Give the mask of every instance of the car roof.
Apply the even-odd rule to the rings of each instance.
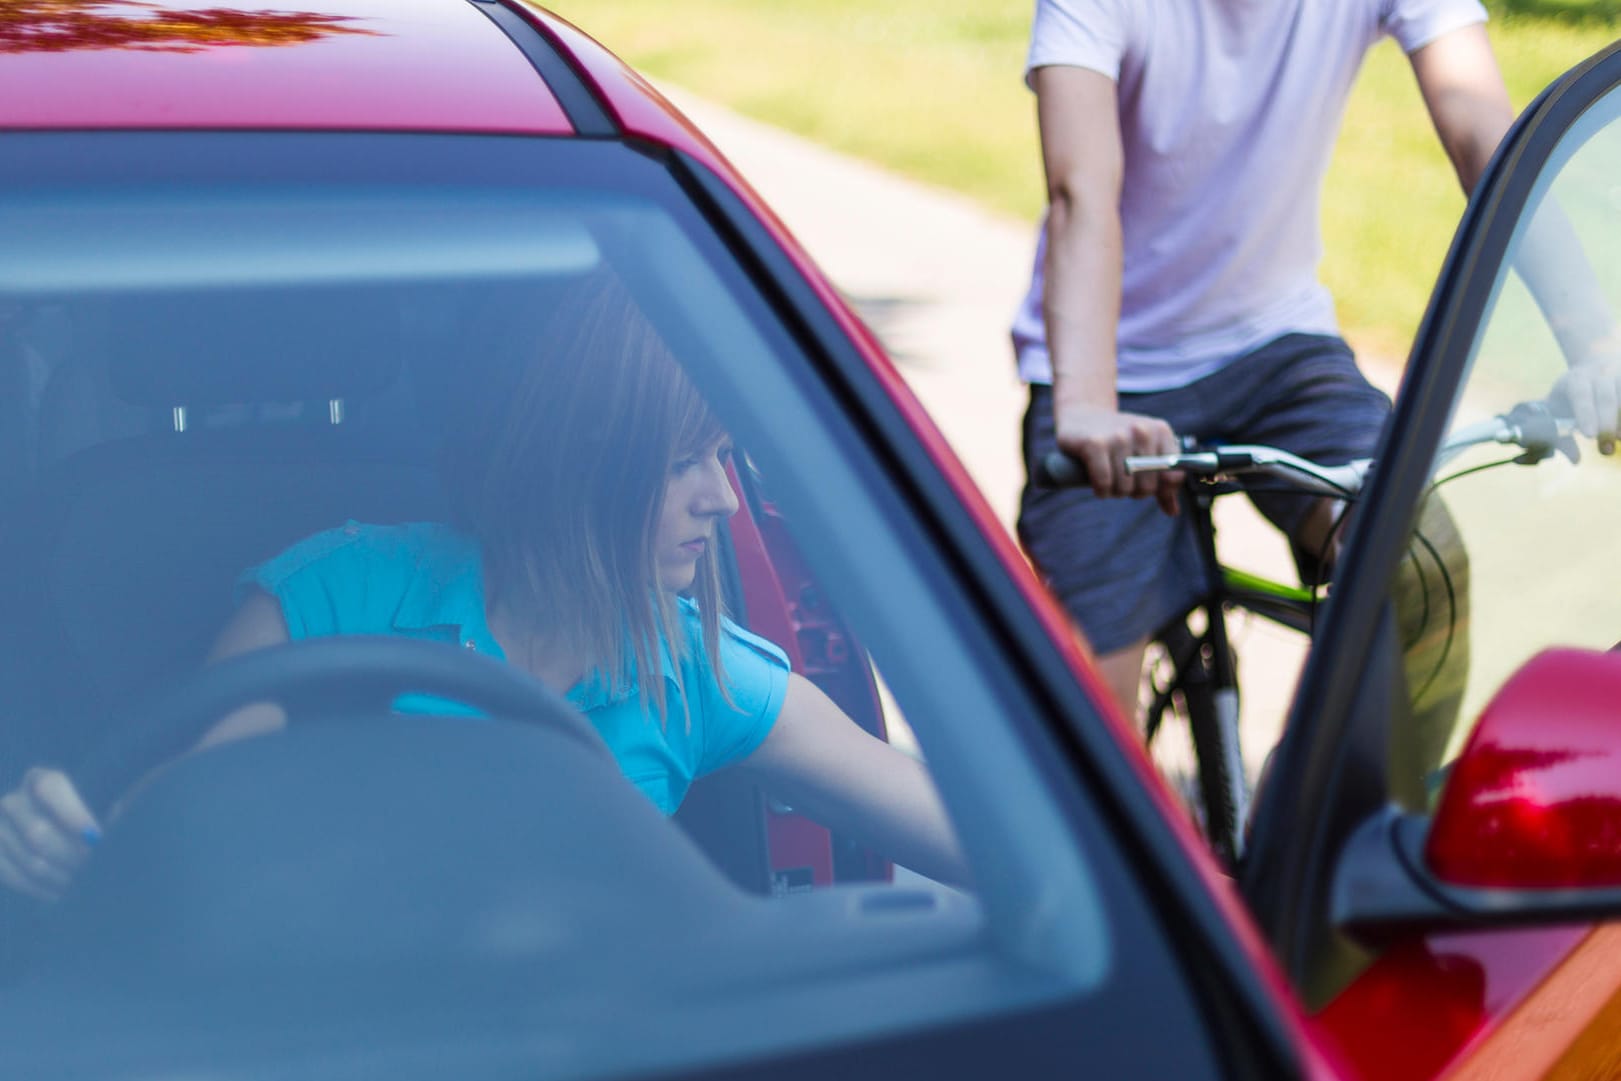
[[[285,7],[220,8],[215,0],[71,0],[67,3],[21,3],[0,18],[0,129],[148,128],[413,130],[565,134],[576,130],[558,99],[523,51],[493,18],[496,5],[465,0],[301,0]]]
[[[724,157],[659,91],[586,34],[555,15],[517,0],[300,0],[296,10],[221,8],[212,0],[12,0],[0,10],[0,130],[346,130],[580,135],[636,139],[684,151],[725,177],[733,188],[743,187]],[[749,200],[764,217],[772,217],[750,194]]]

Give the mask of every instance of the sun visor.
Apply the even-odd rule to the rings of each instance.
[[[138,291],[404,283],[476,278],[494,280],[579,273],[596,265],[601,255],[591,234],[579,223],[579,201],[558,207],[549,193],[469,187],[345,187],[338,191],[280,183],[208,193],[151,188],[19,191],[0,205],[0,294],[26,298]]]
[[[97,315],[107,376],[118,399],[141,406],[189,407],[362,398],[391,382],[415,340],[459,288],[497,294],[577,275],[599,264],[602,252],[584,224],[579,199],[517,188],[423,186],[326,188],[268,183],[206,193],[134,185],[115,192],[33,189],[0,205],[0,300],[67,305]]]

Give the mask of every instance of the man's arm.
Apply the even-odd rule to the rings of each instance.
[[[1169,513],[1174,513],[1179,478],[1166,474],[1125,478],[1119,468],[1126,455],[1174,452],[1175,438],[1163,420],[1119,413],[1116,386],[1116,344],[1121,301],[1122,241],[1119,207],[1124,163],[1115,82],[1101,73],[1078,67],[1046,66],[1033,72],[1049,201],[1044,310],[1048,347],[1054,371],[1054,406],[1058,442],[1062,448],[1085,463],[1098,495],[1156,496]]]
[[[1501,140],[1516,116],[1484,26],[1477,24],[1455,30],[1414,51],[1409,58],[1429,115],[1466,195],[1471,193]]]
[[[1567,401],[1582,433],[1597,439],[1601,453],[1612,454],[1621,424],[1621,341],[1611,309],[1569,220],[1551,199],[1546,199],[1526,231],[1514,266],[1531,292],[1555,336],[1570,368],[1552,392]],[[1513,122],[1514,112],[1484,26],[1478,24],[1447,33],[1409,56],[1427,109],[1466,194],[1472,192],[1501,139]]]

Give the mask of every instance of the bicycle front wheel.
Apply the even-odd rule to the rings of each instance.
[[[1249,794],[1239,745],[1237,688],[1231,655],[1218,659],[1212,640],[1181,621],[1165,627],[1151,643],[1144,668],[1141,703],[1147,744],[1157,767],[1180,797],[1216,854],[1229,869],[1236,868],[1243,852],[1243,825]]]

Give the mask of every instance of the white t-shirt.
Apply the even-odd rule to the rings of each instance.
[[[1050,64],[1088,68],[1116,80],[1124,156],[1121,214],[1124,248],[1122,308],[1118,331],[1118,387],[1123,391],[1159,390],[1185,385],[1285,332],[1337,333],[1333,301],[1316,275],[1321,253],[1319,196],[1348,95],[1366,51],[1388,33],[1409,53],[1452,30],[1486,20],[1479,0],[1038,0],[1026,73]],[[1043,222],[1032,281],[1012,328],[1021,377],[1029,382],[1051,382],[1042,313],[1045,228]]]

